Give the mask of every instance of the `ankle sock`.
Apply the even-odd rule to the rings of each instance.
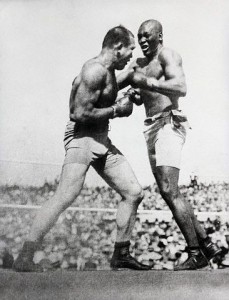
[[[200,254],[200,248],[198,247],[189,247],[189,251],[191,255],[196,255]]]
[[[115,242],[115,248],[129,247],[130,245],[130,241],[127,241],[123,242]]]
[[[115,246],[114,253],[114,254],[119,255],[125,255],[129,253],[129,251],[130,241],[126,241],[124,242],[116,242],[114,248]]]

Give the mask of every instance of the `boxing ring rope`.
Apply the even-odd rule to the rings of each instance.
[[[147,220],[149,221],[157,219],[160,221],[163,220],[168,220],[168,221],[172,219],[172,214],[170,211],[166,210],[145,210],[139,209],[137,212],[142,222],[143,221]],[[223,221],[228,222],[229,222],[229,211],[223,211],[217,212],[208,211],[204,212],[195,212],[195,213],[200,221],[205,221],[209,218],[211,219],[215,219],[216,217],[220,217]],[[74,211],[101,212],[116,213],[118,209],[112,208],[98,208],[76,207],[70,207],[66,209],[68,210],[66,211]],[[11,204],[0,204],[0,210],[1,208],[12,209],[23,209],[32,210],[41,208],[41,206],[37,205],[31,205]]]

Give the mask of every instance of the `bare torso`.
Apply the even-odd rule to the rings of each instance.
[[[115,74],[114,70],[110,70],[104,66],[101,62],[98,57],[96,57],[86,62],[82,69],[80,74],[74,80],[71,94],[69,106],[70,110],[70,119],[74,119],[76,114],[79,112],[89,111],[92,103],[94,108],[107,108],[114,104],[115,100],[117,96],[118,90]],[[103,120],[102,116],[99,123],[100,127],[104,126],[108,124],[108,119]],[[93,121],[88,123],[94,123]],[[99,124],[95,119],[96,123]],[[98,73],[96,72],[98,68]]]
[[[106,78],[104,82],[100,86],[96,87],[100,90],[100,93],[95,105],[95,107],[99,108],[103,108],[111,106],[114,102],[117,96],[118,90],[115,75],[115,73],[106,69]],[[80,74],[76,77],[75,82],[74,80],[75,90],[74,97],[70,97],[70,113],[73,113],[76,108],[77,110],[78,103],[79,101],[81,105],[81,100],[82,96],[81,91],[84,91],[84,87],[85,83],[82,75],[83,69]],[[88,67],[96,63],[100,63],[97,58],[95,58],[84,64]]]
[[[172,109],[178,109],[178,102],[179,96],[166,96],[160,93],[151,91],[144,89],[140,89],[140,95],[145,107],[146,115],[147,117],[151,117],[156,114],[165,111]],[[136,64],[135,71],[143,73],[147,77],[153,77],[159,81],[163,81],[167,79],[164,69],[163,56],[163,48],[161,48],[159,52],[153,59],[149,61],[148,58],[140,58],[136,60]]]

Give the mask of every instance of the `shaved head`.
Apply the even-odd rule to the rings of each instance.
[[[152,19],[148,20],[147,20],[143,22],[140,26],[141,29],[142,26],[146,26],[147,25],[154,29],[154,30],[162,33],[163,32],[163,28],[161,23],[159,21]]]

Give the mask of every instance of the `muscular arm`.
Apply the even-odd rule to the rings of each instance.
[[[78,87],[79,85],[79,76],[78,76],[73,80],[72,85],[72,87],[70,95],[70,105],[74,102],[74,98]]]
[[[130,65],[127,70],[124,71],[119,74],[118,73],[117,79],[117,83],[119,90],[120,90],[128,86],[128,85],[132,85],[134,84],[133,79],[134,72],[137,65],[137,62],[135,61],[133,61]]]
[[[95,106],[100,96],[101,92],[105,86],[106,77],[107,73],[103,66],[98,63],[91,63],[84,66],[81,75],[81,79],[76,92],[76,80],[74,80],[71,95],[70,97],[73,97],[73,109],[71,109],[70,116],[73,119],[82,123],[87,123],[105,121],[113,117],[113,107],[103,108],[96,108]]]
[[[166,49],[163,54],[160,58],[162,65],[164,69],[163,79],[159,80],[152,77],[146,77],[142,72],[137,72],[133,75],[132,80],[134,84],[143,89],[147,89],[165,95],[169,97],[171,96],[184,97],[186,94],[186,87],[185,76],[183,70],[181,57],[176,53],[170,49]]]
[[[135,73],[135,69],[137,65],[136,61],[134,61],[127,70],[121,73],[117,76],[117,81],[118,89],[120,90],[130,85],[135,88],[136,86],[136,92],[135,99],[133,102],[138,106],[143,104],[139,93],[139,89],[137,85],[134,84],[134,82],[133,77]]]

